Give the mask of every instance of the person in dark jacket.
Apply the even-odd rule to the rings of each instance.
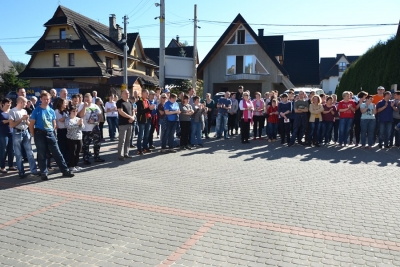
[[[155,105],[149,103],[148,99],[149,91],[145,89],[142,91],[142,95],[136,103],[137,109],[137,120],[139,131],[137,138],[137,154],[140,155],[151,152],[148,146],[148,138],[152,120],[151,111],[155,109]]]

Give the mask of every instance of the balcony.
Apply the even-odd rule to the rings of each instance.
[[[239,74],[225,75],[225,81],[231,81],[248,80],[254,80],[258,81],[267,80],[269,75],[270,74],[255,74],[241,73],[243,74]]]
[[[55,39],[53,40],[45,40],[45,50],[58,49],[70,49],[73,42],[71,39]]]

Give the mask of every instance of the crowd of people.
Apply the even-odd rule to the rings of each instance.
[[[100,156],[101,143],[105,141],[103,134],[103,125],[107,121],[110,141],[115,141],[118,131],[118,146],[117,159],[123,161],[133,157],[129,152],[130,148],[135,148],[138,155],[150,153],[155,149],[154,140],[155,133],[161,140],[161,153],[172,153],[197,147],[203,147],[203,139],[211,138],[211,126],[215,118],[215,137],[227,139],[240,134],[240,141],[245,145],[251,140],[265,140],[272,143],[279,139],[281,144],[291,147],[296,143],[308,146],[334,145],[343,146],[353,145],[371,149],[378,139],[378,148],[400,147],[400,91],[392,93],[379,86],[376,95],[370,95],[362,90],[356,95],[349,91],[344,92],[341,101],[337,101],[337,95],[316,95],[312,90],[309,95],[300,90],[296,96],[293,89],[280,95],[274,91],[266,93],[263,98],[260,92],[255,92],[254,97],[240,85],[237,92],[227,92],[215,102],[209,93],[204,100],[195,94],[194,89],[190,89],[188,93],[180,92],[178,96],[167,89],[162,92],[159,87],[154,91],[142,90],[140,98],[136,90],[131,97],[128,90],[122,91],[120,98],[111,92],[105,104],[96,91],[84,95],[74,94],[69,100],[67,89],[61,89],[58,97],[55,89],[41,92],[40,99],[33,96],[28,101],[24,87],[17,90],[18,96],[15,107],[11,108],[12,101],[6,98],[1,101],[0,126],[0,172],[17,171],[20,178],[25,178],[24,161],[28,161],[31,175],[40,176],[42,180],[47,180],[53,157],[64,177],[71,177],[83,168],[79,165],[81,154],[84,165],[91,165],[91,158],[96,162],[105,162]],[[36,145],[37,155],[36,160],[32,149],[31,138]],[[93,155],[89,150],[93,143]],[[4,168],[7,160],[9,169]],[[16,157],[16,167],[12,164]]]

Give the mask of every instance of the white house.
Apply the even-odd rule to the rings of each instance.
[[[320,65],[320,84],[325,93],[330,94],[335,93],[337,85],[338,85],[343,74],[346,69],[354,62],[360,57],[358,56],[347,56],[344,54],[337,54],[336,58],[332,57],[333,58],[321,58]]]

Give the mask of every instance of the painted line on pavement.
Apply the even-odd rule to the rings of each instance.
[[[45,212],[49,210],[53,209],[62,205],[70,202],[74,200],[71,198],[67,198],[62,201],[58,202],[34,211],[24,215],[11,220],[6,222],[2,224],[0,224],[0,229],[4,228],[5,227],[10,226],[21,221],[34,216]]]
[[[189,239],[170,255],[160,264],[156,267],[169,267],[175,263],[178,260],[200,240],[214,225],[216,223],[213,221],[207,221],[204,225],[199,228]]]
[[[389,250],[400,251],[400,242],[396,242],[350,235],[324,231],[315,229],[292,226],[282,224],[272,223],[229,216],[193,211],[149,204],[119,199],[76,193],[65,191],[51,189],[41,188],[29,185],[19,186],[0,182],[0,186],[26,191],[75,199],[80,200],[113,205],[164,214],[208,221],[258,229],[262,229],[277,232],[325,240],[330,240],[340,242],[366,246]]]

